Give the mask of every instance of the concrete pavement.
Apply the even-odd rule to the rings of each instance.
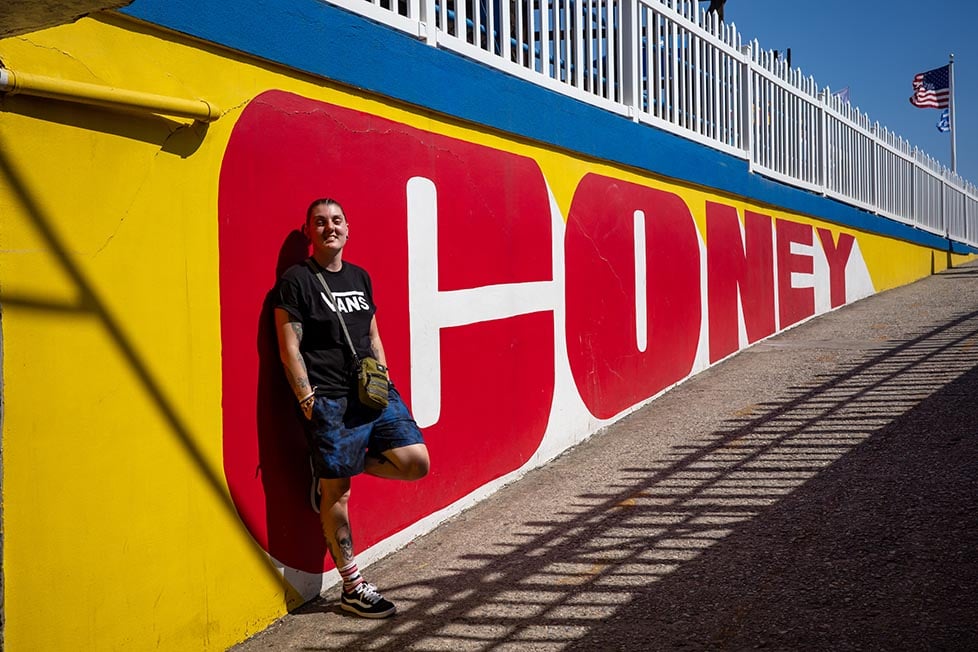
[[[338,610],[336,590],[298,610],[234,650],[698,650],[764,648],[791,650],[902,649],[978,650],[978,266],[974,263],[850,305],[761,343],[691,379],[640,410],[366,570],[367,578],[398,604],[399,613],[389,620],[369,622]]]

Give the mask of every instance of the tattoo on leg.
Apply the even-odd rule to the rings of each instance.
[[[331,548],[331,553],[334,558],[334,562],[338,564],[347,562],[354,559],[354,550],[351,531],[348,524],[341,524],[335,531]],[[340,558],[336,558],[338,553]],[[336,549],[333,549],[334,545]]]

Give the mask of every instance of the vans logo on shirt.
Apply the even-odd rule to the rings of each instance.
[[[361,311],[369,311],[370,307],[365,297],[365,293],[361,291],[350,291],[346,292],[334,292],[333,296],[339,308],[339,312],[346,313]],[[332,304],[324,292],[319,292],[323,301],[334,313],[337,312],[337,307]]]

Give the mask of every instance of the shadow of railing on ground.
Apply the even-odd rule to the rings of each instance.
[[[978,578],[970,553],[978,544],[978,522],[969,502],[978,493],[978,414],[973,397],[978,386],[978,312],[969,312],[918,336],[871,350],[844,371],[816,378],[812,386],[789,388],[784,399],[763,405],[688,446],[676,446],[661,464],[620,469],[619,476],[548,519],[520,521],[507,542],[496,549],[465,554],[438,578],[386,588],[402,602],[398,618],[380,623],[346,619],[313,649],[534,650],[741,648],[773,643],[790,648],[877,646],[881,640],[899,646],[978,643],[978,600],[971,590]],[[955,523],[928,513],[928,501],[940,501]],[[298,615],[336,607],[320,602],[297,611]],[[957,483],[940,493],[941,474]],[[910,579],[930,588],[911,590]]]

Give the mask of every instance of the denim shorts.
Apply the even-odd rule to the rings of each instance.
[[[314,470],[317,477],[331,479],[352,477],[363,472],[367,450],[376,455],[388,450],[414,444],[425,443],[420,430],[396,389],[391,385],[388,406],[379,412],[363,407],[356,397],[329,398],[322,396],[316,396],[311,420],[305,420],[305,430]]]

